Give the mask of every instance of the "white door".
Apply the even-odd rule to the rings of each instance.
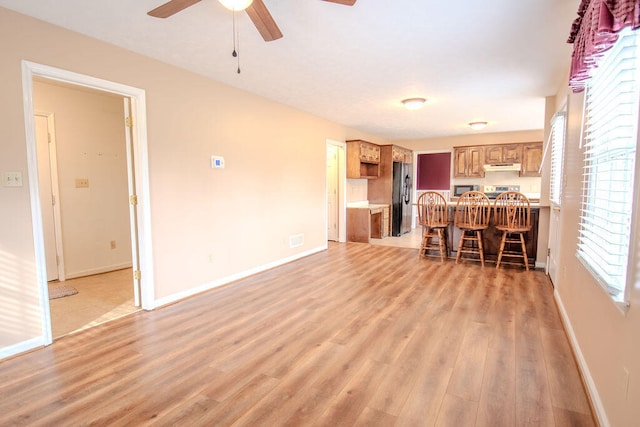
[[[53,128],[53,114],[39,113],[34,116],[35,123],[38,169],[38,176],[43,227],[43,231],[47,276],[47,281],[58,280],[64,280],[64,273],[58,270],[62,255],[58,248],[59,229],[55,224],[60,222],[56,215],[56,209],[58,200],[57,177],[57,167],[55,141],[55,134]]]
[[[140,262],[138,242],[138,229],[137,200],[135,175],[134,166],[135,168],[134,153],[135,134],[133,131],[134,124],[132,120],[132,99],[124,97],[125,127],[125,134],[127,158],[128,188],[130,200],[129,206],[130,208],[130,230],[132,254],[132,265],[134,293],[134,305],[138,308],[141,304],[141,283]]]
[[[549,229],[547,265],[547,272],[553,284],[557,283],[559,259],[559,250],[561,238],[561,228],[560,224],[561,216],[561,209],[563,188],[565,183],[563,170],[564,158],[564,151],[566,128],[566,105],[554,116],[551,122],[551,129],[550,138],[548,143],[546,149],[550,154],[550,167],[549,198],[551,203],[551,207]]]
[[[339,239],[338,227],[339,209],[339,197],[338,190],[339,176],[338,153],[338,146],[327,144],[327,222],[327,239],[333,241],[338,241]]]

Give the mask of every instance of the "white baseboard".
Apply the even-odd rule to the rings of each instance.
[[[132,267],[132,262],[125,262],[127,263],[116,264],[108,266],[99,267],[71,273],[67,273],[65,277],[66,277],[67,281],[69,279],[88,276],[98,274],[105,273],[118,270]]]
[[[538,269],[546,269],[546,262],[536,261],[535,264],[535,268]]]
[[[295,255],[287,258],[282,259],[248,270],[210,282],[197,287],[162,298],[155,300],[153,307],[155,308],[174,303],[178,301],[232,282],[273,268],[322,251],[328,249],[327,244]]]
[[[6,347],[0,349],[0,360],[26,352],[45,345],[44,337],[37,337],[29,340],[25,341]]]
[[[559,309],[565,329],[567,333],[581,372],[582,376],[587,387],[590,399],[596,413],[600,427],[611,427],[607,417],[601,400],[585,359],[583,355],[573,329],[569,318],[557,289],[554,290],[554,298]]]

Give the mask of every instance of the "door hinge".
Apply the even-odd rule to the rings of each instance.
[[[134,125],[133,118],[131,116],[127,116],[129,117],[126,117],[125,122],[127,127],[133,127]]]
[[[50,144],[52,141],[51,134],[49,133],[47,133],[48,143]]]
[[[137,195],[130,195],[129,199],[129,203],[134,206],[137,206],[138,202],[138,200]]]
[[[51,198],[52,198],[51,201],[52,206],[55,206],[56,202],[56,200],[55,195],[52,195]]]
[[[141,272],[140,270],[136,270],[135,272],[134,270],[133,276],[134,274],[134,279],[137,280],[141,280]]]
[[[547,251],[547,256],[550,256],[551,252],[551,250],[549,247]]]

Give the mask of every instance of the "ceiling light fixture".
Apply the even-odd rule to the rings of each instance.
[[[467,124],[474,130],[480,130],[484,128],[488,123],[485,121],[479,121],[475,122],[471,122]]]
[[[424,98],[409,98],[401,101],[408,110],[416,110],[421,108],[426,101],[426,99]]]
[[[253,1],[254,0],[219,0],[220,3],[225,7],[230,10],[235,11],[240,11],[244,10],[248,7],[250,6]]]

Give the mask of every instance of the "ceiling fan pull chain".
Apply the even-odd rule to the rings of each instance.
[[[233,50],[232,55],[233,57],[237,57],[236,46],[236,37],[235,18],[235,10],[233,10],[232,13],[232,21],[233,41]]]
[[[240,66],[240,56],[239,39],[239,35],[238,33],[237,38],[238,51],[237,60],[237,73],[239,74],[241,73]]]

